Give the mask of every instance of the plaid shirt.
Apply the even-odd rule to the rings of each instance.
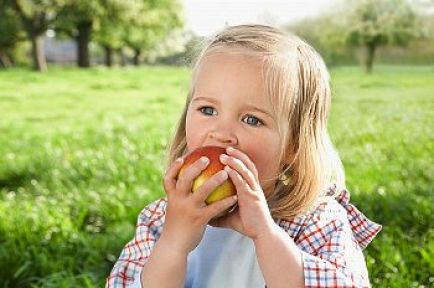
[[[331,198],[317,207],[314,211],[298,217],[291,221],[278,220],[277,224],[288,233],[302,252],[304,269],[305,287],[371,287],[362,250],[368,245],[381,229],[381,226],[367,219],[356,207],[349,203],[349,194],[348,190],[342,190],[336,199]],[[164,223],[167,200],[163,198],[154,202],[142,210],[138,218],[137,229],[134,239],[127,243],[107,280],[106,287],[125,287],[132,283],[143,267],[162,231]],[[329,191],[333,193],[336,186],[332,186]]]

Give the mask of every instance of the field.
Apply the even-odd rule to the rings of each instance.
[[[147,203],[165,194],[160,183],[165,169],[165,149],[173,132],[187,92],[190,73],[186,68],[154,67],[79,70],[74,68],[53,67],[47,74],[39,74],[20,68],[0,72],[0,287],[102,287],[123,246],[133,235],[138,213]],[[333,100],[329,131],[343,161],[352,202],[370,218],[383,225],[383,232],[364,250],[373,287],[432,287],[434,283],[434,167],[433,163],[434,145],[433,137],[434,109],[434,67],[377,66],[373,75],[363,75],[359,67],[345,67],[332,69]]]

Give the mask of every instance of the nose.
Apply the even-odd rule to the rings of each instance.
[[[238,144],[238,140],[233,130],[229,125],[219,125],[219,126],[209,132],[208,137],[209,142],[216,145],[233,146],[237,145]]]

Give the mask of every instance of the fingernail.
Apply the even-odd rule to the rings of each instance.
[[[176,160],[177,163],[182,163],[183,162],[183,158],[179,158],[177,159]]]
[[[203,164],[207,164],[209,161],[210,160],[206,157],[201,157],[200,160]]]
[[[231,147],[227,147],[227,152],[230,152],[228,153],[233,152],[235,151],[235,149]]]
[[[222,162],[226,162],[228,160],[228,156],[224,154],[222,154],[220,155],[220,159]]]

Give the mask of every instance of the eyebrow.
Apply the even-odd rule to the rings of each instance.
[[[253,110],[264,114],[273,119],[274,119],[270,112],[267,111],[257,107],[253,105],[246,104],[245,106],[250,110]],[[199,101],[199,100],[206,101],[216,104],[219,104],[219,101],[213,98],[206,97],[202,96],[200,96],[193,99],[192,102]]]
[[[219,101],[213,98],[206,97],[200,96],[195,98],[192,101],[192,102],[199,101],[199,100],[211,102],[217,104],[219,103]]]

